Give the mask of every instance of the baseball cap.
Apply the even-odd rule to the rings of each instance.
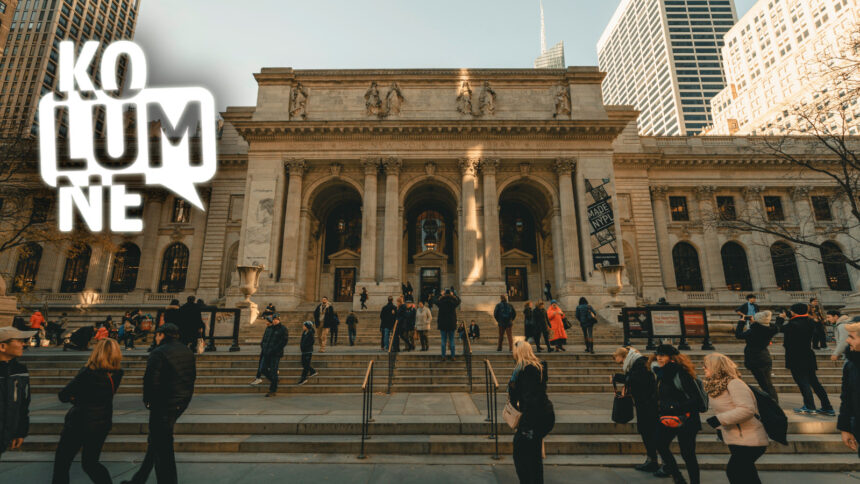
[[[4,342],[18,339],[22,340],[31,338],[35,335],[36,331],[22,331],[14,327],[10,326],[0,327],[0,342]]]

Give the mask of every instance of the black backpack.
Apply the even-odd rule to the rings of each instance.
[[[754,416],[761,421],[769,438],[784,445],[788,445],[787,439],[788,423],[787,417],[781,407],[772,399],[770,395],[757,388],[750,386],[751,391],[755,397],[758,411],[758,414]]]
[[[703,413],[709,409],[709,398],[707,392],[704,390],[703,383],[700,379],[694,377],[694,382],[697,390],[698,412]],[[687,393],[682,384],[680,377],[680,372],[675,375],[673,382],[674,386],[680,391],[684,393],[687,398],[692,398]]]

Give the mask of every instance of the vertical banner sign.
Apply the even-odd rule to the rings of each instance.
[[[598,269],[602,266],[620,264],[616,243],[616,238],[614,214],[611,203],[610,190],[610,179],[604,178],[602,179],[585,179],[585,185],[586,195],[588,204],[587,209],[587,214],[591,230],[591,243],[594,269]]]

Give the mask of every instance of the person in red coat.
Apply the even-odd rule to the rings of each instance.
[[[565,314],[559,306],[556,300],[552,300],[549,308],[547,311],[547,315],[550,325],[552,335],[550,341],[551,344],[555,346],[558,351],[565,351],[564,345],[567,343],[567,335],[564,326],[564,322]]]

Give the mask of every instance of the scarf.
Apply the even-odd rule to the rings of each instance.
[[[704,389],[710,398],[716,398],[723,393],[727,391],[727,386],[734,378],[727,375],[720,378],[704,379]]]
[[[624,360],[622,369],[623,373],[628,373],[632,367],[633,363],[642,356],[636,349],[630,348],[627,355]]]

